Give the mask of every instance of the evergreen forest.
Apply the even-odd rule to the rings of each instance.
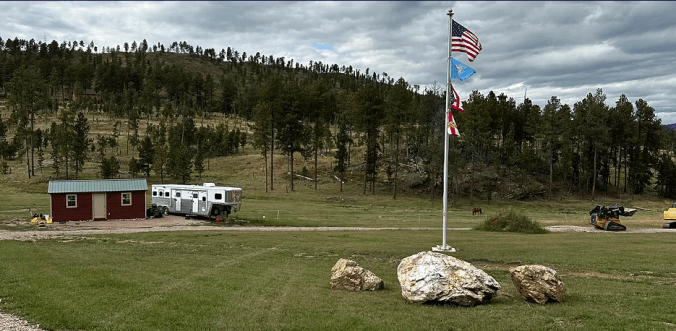
[[[186,41],[151,45],[145,40],[112,48],[79,41],[49,42],[0,38],[0,171],[5,174],[11,171],[47,179],[82,179],[85,164],[96,164],[96,178],[158,177],[158,181],[195,182],[213,158],[238,157],[244,148],[256,151],[265,167],[266,189],[274,190],[274,176],[288,178],[291,191],[298,173],[317,182],[318,176],[340,179],[341,184],[361,183],[365,195],[386,188],[393,198],[408,191],[439,198],[443,184],[445,91],[442,85],[432,82],[427,86],[410,85],[405,78],[318,61],[299,63],[291,59],[227,48],[219,50],[190,45]],[[653,194],[676,200],[676,166],[673,161],[676,138],[674,130],[662,125],[648,101],[641,99],[631,103],[624,94],[617,100],[608,100],[600,87],[569,106],[553,96],[542,106],[524,97],[520,102],[507,95],[475,91],[461,96],[464,112],[454,114],[461,136],[449,139],[449,192],[453,198],[488,199],[497,196],[508,199],[548,199],[570,195],[593,199],[597,195],[636,195]],[[286,156],[289,175],[273,172],[275,156]],[[111,132],[91,134],[91,126],[103,120],[111,124]],[[311,167],[294,170],[295,159],[303,159]]]

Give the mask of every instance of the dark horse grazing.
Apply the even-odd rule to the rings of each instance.
[[[483,214],[482,211],[483,210],[479,207],[474,207],[472,210],[472,212],[473,216],[478,213],[479,214]]]

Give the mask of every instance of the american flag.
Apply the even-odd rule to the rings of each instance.
[[[460,103],[460,99],[458,94],[454,88],[453,86],[452,88],[452,94],[450,97],[450,108],[456,110],[460,112],[464,112],[464,109],[461,108]]]
[[[449,111],[448,116],[447,129],[448,127],[448,134],[453,135],[459,137],[460,135],[459,131],[455,122],[451,111]]]
[[[474,60],[478,54],[482,49],[482,47],[476,35],[458,23],[453,20],[452,31],[452,52],[462,52],[466,53],[470,62]]]

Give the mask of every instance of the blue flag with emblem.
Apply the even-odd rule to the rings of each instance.
[[[468,66],[462,63],[454,58],[451,58],[452,65],[451,66],[451,79],[458,79],[463,81],[471,76],[475,73],[475,70]]]

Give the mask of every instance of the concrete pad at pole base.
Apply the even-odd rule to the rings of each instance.
[[[442,247],[442,245],[438,245],[434,247],[432,247],[432,251],[439,252],[456,252],[456,249],[448,245],[445,246],[447,247]]]

